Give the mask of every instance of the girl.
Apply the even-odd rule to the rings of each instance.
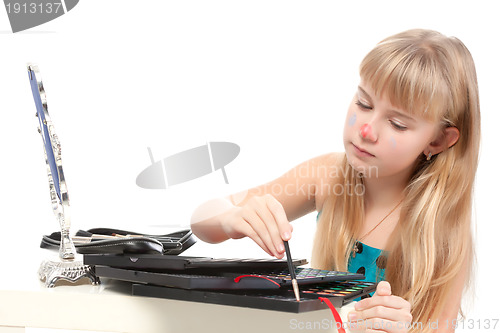
[[[358,302],[348,318],[353,321],[362,321],[367,332],[378,326],[378,331],[393,332],[421,331],[451,332],[460,308],[461,296],[470,278],[473,259],[473,245],[470,228],[473,185],[477,168],[480,132],[480,114],[475,67],[470,53],[460,40],[427,30],[411,30],[390,37],[379,43],[363,60],[360,67],[361,80],[348,110],[344,130],[345,152],[327,154],[303,163],[272,182],[229,197],[204,204],[192,215],[192,230],[200,239],[210,242],[220,242],[229,238],[251,237],[267,254],[282,258],[284,253],[283,241],[290,239],[292,232],[290,221],[315,210],[319,212],[311,267],[333,270],[363,272],[369,281],[381,281],[374,296]],[[398,322],[412,322],[412,325],[397,325]]]

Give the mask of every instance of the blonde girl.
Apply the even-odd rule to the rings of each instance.
[[[220,242],[229,238],[250,237],[268,254],[282,259],[284,252],[283,241],[291,238],[293,228],[289,222],[313,211],[319,211],[311,265],[316,268],[346,271],[362,271],[369,280],[381,281],[374,295],[357,303],[348,319],[363,323],[362,328],[367,332],[406,332],[413,331],[454,332],[453,324],[460,310],[461,296],[469,281],[474,254],[471,233],[471,211],[473,187],[478,160],[480,129],[480,114],[475,67],[470,53],[460,40],[432,31],[419,29],[402,32],[380,42],[363,60],[360,67],[360,82],[347,113],[343,136],[345,152],[325,154],[303,163],[276,180],[241,193],[206,203],[193,213],[192,229],[199,238],[208,242]]]

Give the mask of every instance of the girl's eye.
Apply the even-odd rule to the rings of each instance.
[[[397,130],[399,131],[403,131],[407,130],[407,127],[401,125],[393,121],[390,121],[391,125]]]
[[[362,109],[369,110],[373,109],[372,108],[372,107],[366,104],[365,104],[359,100],[358,100],[354,103],[357,105]]]

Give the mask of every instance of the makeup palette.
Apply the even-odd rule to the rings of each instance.
[[[302,293],[319,297],[340,297],[340,298],[352,300],[353,298],[357,298],[363,296],[376,290],[376,283],[371,282],[359,281],[337,281],[339,282],[334,282],[315,285],[313,286],[309,286],[305,289],[301,291]]]
[[[138,284],[134,284],[132,288],[132,294],[137,295],[151,297],[190,301],[262,309],[296,313],[327,309],[327,306],[318,297],[328,298],[333,305],[338,308],[360,297],[366,296],[370,293],[375,291],[377,284],[369,282],[355,281],[345,282],[334,282],[317,285],[313,285],[300,289],[300,301],[297,302],[291,288],[270,291],[242,290],[221,291],[205,290],[190,290],[158,286]]]
[[[96,275],[102,278],[109,278],[126,281],[187,289],[224,289],[228,290],[241,289],[277,289],[289,287],[292,285],[291,277],[287,269],[277,271],[244,273],[227,272],[212,270],[203,270],[199,269],[195,270],[177,271],[147,271],[126,269],[106,266],[96,265],[95,270]],[[297,281],[300,286],[341,280],[356,279],[363,279],[365,275],[333,271],[329,271],[307,268],[296,268],[296,274]]]
[[[301,285],[326,282],[344,280],[356,280],[365,278],[364,274],[335,271],[323,270],[308,268],[303,268],[297,267],[295,270],[296,279],[298,284]],[[248,275],[272,280],[277,282],[282,286],[292,286],[291,276],[288,269],[283,269],[281,270],[277,270],[260,272],[256,271],[248,274]],[[224,273],[225,276],[236,277],[239,275],[235,273]]]

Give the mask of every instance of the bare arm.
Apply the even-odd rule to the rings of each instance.
[[[211,200],[198,207],[193,214],[191,221],[192,230],[202,240],[213,243],[218,243],[230,238],[238,239],[247,236],[251,238],[269,254],[281,258],[284,252],[283,240],[289,240],[292,233],[292,227],[289,222],[317,209],[324,199],[325,193],[320,187],[326,185],[332,175],[331,168],[335,167],[343,154],[326,154],[307,161],[297,166],[282,176],[266,184],[223,198]]]

